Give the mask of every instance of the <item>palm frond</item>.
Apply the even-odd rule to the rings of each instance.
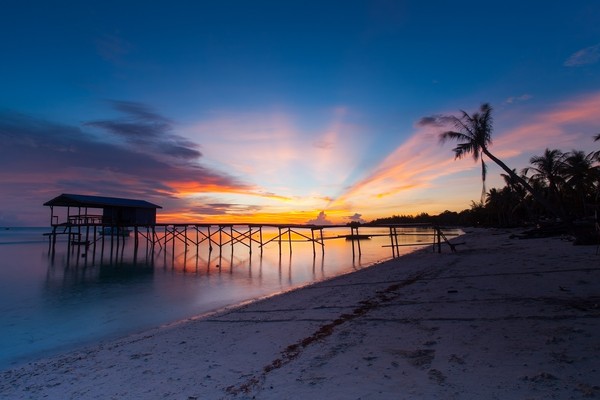
[[[442,144],[449,140],[464,141],[465,141],[469,140],[468,136],[461,132],[451,131],[447,131],[442,133],[439,135],[439,140]]]
[[[464,142],[466,143],[461,143],[456,146],[453,150],[455,154],[455,158],[460,159],[469,154],[470,153],[472,153],[475,161],[479,160],[479,152],[477,149],[473,149],[475,145],[471,142]]]
[[[464,133],[465,139],[463,140],[472,140],[475,136],[473,127],[475,123],[470,116],[467,114],[460,119],[456,118],[455,121],[455,125],[456,129]]]

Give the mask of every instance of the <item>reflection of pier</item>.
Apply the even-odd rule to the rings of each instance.
[[[91,248],[93,260],[98,246],[102,258],[106,248],[110,248],[110,259],[122,255],[127,237],[131,232],[134,242],[134,260],[137,260],[139,244],[144,241],[147,257],[157,251],[169,251],[175,253],[176,243],[182,244],[187,255],[189,248],[194,248],[198,258],[200,245],[207,245],[210,254],[216,247],[221,254],[224,247],[229,245],[232,249],[236,245],[246,247],[252,256],[253,248],[261,252],[266,245],[276,242],[280,256],[285,246],[292,255],[294,242],[310,242],[314,257],[318,252],[325,253],[326,241],[343,238],[352,242],[352,252],[353,258],[362,254],[361,241],[372,237],[381,236],[389,236],[389,245],[383,245],[392,249],[392,257],[398,257],[402,246],[419,246],[432,245],[434,250],[441,252],[442,244],[447,243],[451,250],[455,252],[455,245],[450,243],[440,227],[428,224],[396,224],[382,225],[360,224],[332,225],[268,224],[156,223],[156,209],[161,206],[138,200],[64,194],[44,204],[51,208],[51,220],[52,232],[48,233],[50,253],[54,254],[57,238],[62,235],[66,236],[69,249],[67,257],[78,247],[77,256],[87,257],[87,249]],[[428,238],[413,244],[402,239],[403,236],[422,236]],[[59,214],[55,214],[54,207],[67,208],[61,222]],[[346,229],[350,230],[348,234],[339,234]]]

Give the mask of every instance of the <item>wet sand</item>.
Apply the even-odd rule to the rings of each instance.
[[[314,285],[198,319],[192,319],[48,359],[1,373],[0,397],[14,399],[271,399],[329,398],[333,399],[574,399],[600,396],[600,339],[600,259],[595,246],[574,246],[566,238],[516,239],[517,230],[494,230],[472,229],[454,242],[463,242],[453,254],[446,245],[442,254],[422,251]]]

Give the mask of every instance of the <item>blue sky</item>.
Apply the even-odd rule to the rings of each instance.
[[[164,206],[164,219],[208,221],[259,220],[314,220],[343,222],[360,214],[364,220],[394,214],[464,209],[480,195],[479,169],[469,160],[452,160],[452,144],[438,145],[437,134],[441,128],[419,123],[425,117],[474,110],[485,101],[494,107],[495,126],[493,151],[518,170],[526,166],[528,159],[548,148],[593,150],[600,146],[591,139],[600,129],[600,5],[595,1],[459,2],[433,1],[205,2],[161,1],[45,2],[6,2],[0,15],[0,136],[2,140],[0,184],[0,225],[46,225],[48,211],[40,204],[63,192],[143,198]],[[490,168],[490,187],[500,184],[498,169]]]

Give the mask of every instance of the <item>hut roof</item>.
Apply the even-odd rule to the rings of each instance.
[[[44,206],[80,207],[101,208],[117,207],[126,208],[152,208],[156,209],[162,207],[143,200],[142,200],[108,197],[71,194],[61,194],[61,195],[45,203]]]

